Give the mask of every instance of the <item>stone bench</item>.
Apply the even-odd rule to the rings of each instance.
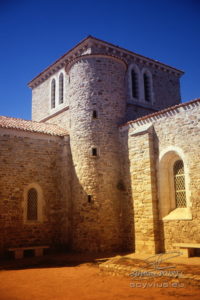
[[[177,244],[172,244],[176,247],[178,247],[183,254],[184,257],[189,257],[194,255],[194,249],[200,249],[200,244],[192,243],[175,243]]]
[[[44,249],[48,249],[50,247],[48,246],[30,246],[26,247],[22,247],[14,248],[9,248],[8,251],[13,252],[14,252],[15,258],[16,259],[20,259],[24,257],[24,251],[27,250],[34,250],[35,257],[36,256],[43,256],[43,253]]]

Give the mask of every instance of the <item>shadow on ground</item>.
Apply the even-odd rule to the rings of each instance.
[[[72,253],[68,253],[59,253],[47,254],[41,257],[25,257],[22,259],[18,259],[16,260],[12,257],[7,257],[4,259],[0,259],[0,270],[17,270],[35,268],[46,268],[73,267],[78,266],[82,264],[87,264],[97,266],[101,263],[105,262],[111,258],[117,255],[124,255],[128,253],[114,253],[92,254]]]

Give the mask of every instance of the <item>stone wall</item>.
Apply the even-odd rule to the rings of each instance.
[[[180,90],[180,73],[179,75],[168,68],[161,64],[155,64],[148,60],[148,58],[142,57],[137,56],[128,51],[124,51],[120,49],[117,50],[112,47],[106,47],[102,44],[97,43],[91,48],[91,53],[111,54],[121,58],[121,57],[126,61],[128,66],[126,74],[126,96],[127,102],[135,105],[138,109],[138,113],[135,114],[130,108],[127,111],[126,120],[132,120],[143,115],[148,114],[148,108],[150,113],[152,112],[152,108],[156,110],[160,110],[173,105],[179,104],[181,99]],[[134,101],[131,97],[130,75],[129,70],[132,65],[136,65],[138,70],[142,75],[142,70],[147,70],[151,73],[152,77],[153,87],[153,103],[151,104],[145,102],[143,98],[141,101]],[[132,116],[130,115],[132,112]]]
[[[123,81],[119,85],[124,84],[124,97],[126,98],[127,108],[124,117],[125,121],[133,120],[139,117],[154,112],[152,111],[160,110],[173,105],[180,103],[181,96],[180,95],[180,79],[179,81],[180,74],[170,69],[170,67],[166,67],[161,64],[154,64],[146,58],[146,59],[130,53],[128,54],[122,50],[116,51],[111,47],[110,48],[97,43],[90,43],[92,44],[87,46],[84,51],[69,57],[65,66],[70,62],[70,58],[73,59],[78,55],[86,55],[87,53],[94,54],[111,55],[125,60],[128,67],[124,78],[120,79]],[[69,95],[70,83],[70,77],[66,74],[64,66],[58,72],[56,68],[50,71],[51,76],[44,80],[45,76],[42,79],[42,83],[33,88],[32,93],[32,119],[36,121],[40,121],[55,114],[64,108],[70,106],[70,99]],[[132,65],[136,65],[140,73],[140,77],[139,84],[142,90],[144,89],[143,82],[142,73],[144,69],[150,71],[152,78],[152,86],[153,96],[152,103],[147,102],[142,98],[137,101],[133,100],[131,96],[131,87],[130,68]],[[59,76],[62,71],[64,78],[64,104],[58,104],[58,92],[59,88],[58,83]],[[56,81],[56,107],[51,110],[51,82],[54,78]],[[59,119],[58,114],[54,119],[56,123],[59,121],[64,121]],[[68,119],[66,123],[62,123],[68,127]],[[49,119],[50,123],[54,120]],[[84,81],[82,87],[84,87]],[[94,88],[94,94],[95,92],[95,87]]]
[[[56,113],[61,110],[65,107],[69,105],[68,100],[68,90],[69,80],[63,68],[44,81],[39,85],[36,87],[32,89],[32,120],[35,121],[40,121]],[[62,72],[64,76],[64,96],[63,98],[64,100],[62,104],[59,104],[59,76]],[[55,108],[51,109],[51,83],[54,78],[56,82],[56,103]]]
[[[137,251],[141,251],[144,245],[143,251],[147,252],[149,249],[150,241],[155,241],[155,246],[149,251],[153,253],[175,249],[174,243],[200,243],[200,235],[198,230],[200,217],[199,203],[200,199],[199,189],[200,183],[200,153],[199,149],[200,145],[199,128],[199,111],[200,101],[196,102],[177,108],[165,113],[161,113],[156,116],[133,122],[127,126],[120,127],[121,144],[125,152],[122,156],[123,158],[123,165],[125,185],[129,191],[127,199],[131,199],[133,204],[134,226],[134,230],[133,234],[134,238],[133,244]],[[163,208],[166,204],[164,201],[171,201],[169,180],[166,176],[162,184],[162,173],[167,167],[171,167],[166,164],[163,169],[160,166],[163,159],[169,152],[169,157],[166,161],[170,164],[170,154],[175,153],[184,163],[187,201],[187,207],[183,209],[176,209],[172,208],[166,215],[161,214]],[[165,196],[167,192],[169,196],[167,200]],[[162,188],[165,189],[163,194]],[[128,149],[128,157],[126,154]],[[166,199],[163,201],[164,196]]]
[[[138,104],[130,103],[132,101],[128,101],[130,102],[128,103],[127,103],[125,119],[127,121],[131,121],[144,116],[155,112],[156,111],[153,107],[145,106],[144,104],[140,105]]]
[[[180,81],[178,76],[165,70],[160,68],[151,66],[148,64],[144,64],[130,57],[128,60],[128,70],[126,76],[126,96],[127,100],[126,121],[132,120],[154,112],[180,103],[181,98],[180,91]],[[132,65],[137,66],[139,73],[139,83],[140,91],[144,90],[143,83],[142,74],[143,70],[148,70],[152,77],[152,101],[150,104],[143,99],[143,95],[139,100],[132,99],[131,94],[131,78],[129,69],[130,69]]]
[[[146,118],[121,127],[119,135],[118,125],[130,120],[135,120],[143,116],[176,104],[180,103],[180,88],[179,79],[181,75],[179,71],[130,52],[102,42],[90,40],[80,52],[74,49],[62,64],[58,72],[58,66],[48,70],[48,79],[42,78],[42,83],[37,82],[37,87],[33,87],[33,120],[55,123],[68,130],[70,134],[70,146],[72,153],[72,164],[69,160],[69,156],[64,162],[60,157],[62,142],[51,142],[52,156],[47,163],[45,159],[41,170],[48,173],[43,184],[49,185],[53,196],[48,196],[52,205],[49,215],[53,223],[61,222],[62,218],[51,217],[55,212],[59,211],[58,216],[64,214],[60,206],[64,198],[68,199],[70,194],[69,183],[71,178],[72,191],[70,209],[71,234],[70,241],[74,250],[89,251],[97,251],[125,249],[154,253],[175,248],[173,244],[177,242],[199,242],[199,234],[197,230],[200,215],[198,189],[200,168],[199,164],[198,113],[199,106],[198,102],[179,107],[153,117]],[[187,210],[173,210],[166,212],[166,198],[171,202],[168,176],[162,174],[166,169],[166,165],[161,168],[163,160],[169,151],[169,160],[165,158],[165,163],[178,156],[184,161],[187,193]],[[152,77],[152,84],[153,92],[152,103],[147,103],[142,98],[138,101],[132,99],[130,91],[130,69],[131,65],[136,65],[142,78],[144,69],[148,70]],[[64,75],[64,103],[56,105],[55,109],[51,109],[51,79],[56,78],[56,100],[58,104],[58,78],[62,71]],[[43,151],[47,151],[47,146],[41,137],[41,145],[40,152],[35,151],[34,143],[26,147],[29,143],[25,140],[21,141],[18,152],[24,144],[24,153],[30,148],[36,155],[36,161],[34,165],[39,169],[39,157],[43,157]],[[65,237],[65,226],[57,225],[51,227],[50,231],[44,230],[44,236],[55,244],[54,236]],[[19,174],[21,179],[20,192],[28,182],[22,177],[27,177],[27,171],[23,168]],[[62,194],[57,181],[59,177],[61,182],[67,177],[67,188],[63,185]],[[91,155],[94,147],[98,151],[96,156]],[[15,137],[16,147],[20,141]],[[95,110],[98,117],[92,117]],[[140,86],[144,83],[140,79]],[[189,137],[189,145],[186,137]],[[42,235],[42,229],[38,235]],[[69,143],[67,150],[69,154]],[[62,230],[63,234],[58,235]]]
[[[63,138],[43,134],[31,133],[10,129],[0,129],[0,143],[1,147],[0,156],[1,160],[0,177],[0,241],[1,253],[10,247],[34,245],[66,246],[69,242],[70,234],[69,211],[71,206],[71,156],[69,148],[69,142],[67,137]],[[25,190],[31,184],[36,184],[41,188],[43,196],[43,205],[42,210],[43,218],[43,222],[25,222],[23,209],[25,198]]]
[[[159,242],[158,227],[158,217],[157,196],[156,182],[155,161],[153,145],[153,128],[149,127],[148,129],[139,130],[135,132],[131,135],[129,147],[130,151],[129,157],[130,161],[130,170],[132,182],[132,192],[134,201],[133,201],[135,232],[134,232],[136,243],[135,251],[139,253],[156,253],[158,246]]]
[[[54,115],[47,120],[46,122],[49,123],[55,124],[65,129],[70,133],[71,125],[71,121],[70,110],[69,108],[64,111],[59,113],[59,114]]]

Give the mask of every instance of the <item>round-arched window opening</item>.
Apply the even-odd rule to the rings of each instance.
[[[27,220],[36,221],[38,218],[38,194],[36,189],[34,188],[30,188],[28,192],[27,203]]]
[[[174,183],[175,197],[176,207],[182,207],[180,208],[186,207],[186,197],[185,182],[184,165],[182,160],[177,160],[174,164],[173,169],[174,179]]]

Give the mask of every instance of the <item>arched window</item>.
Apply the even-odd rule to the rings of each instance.
[[[129,67],[128,76],[129,92],[130,98],[132,98],[134,100],[140,100],[141,94],[141,74],[140,70],[136,64],[131,64]]]
[[[133,98],[137,98],[138,100],[139,96],[139,84],[138,80],[139,82],[138,74],[133,68],[131,71],[131,84],[132,90],[131,88],[132,96]]]
[[[56,83],[54,78],[51,83],[51,108],[55,108],[55,103],[56,89]]]
[[[30,221],[34,221],[38,220],[38,194],[36,189],[34,188],[32,188],[28,190],[27,201],[27,220]]]
[[[176,207],[186,207],[186,200],[185,181],[184,168],[183,161],[181,160],[177,160],[174,164],[173,168],[174,182],[175,197]]]
[[[62,104],[63,103],[64,89],[64,77],[62,72],[59,77],[59,104]]]
[[[151,102],[151,81],[149,76],[146,72],[143,74],[144,90],[144,97],[145,101],[150,102]]]
[[[164,218],[164,220],[192,220],[191,204],[189,194],[190,196],[188,181],[189,183],[188,171],[186,162],[183,161],[184,155],[183,151],[180,148],[171,146],[166,149],[167,151],[161,154],[159,166],[158,178],[159,198],[159,212],[160,218]]]
[[[44,202],[43,193],[42,189],[38,183],[31,183],[25,187],[24,192],[24,201],[22,202],[23,208],[23,217],[24,223],[31,224],[37,222],[43,222],[44,218],[44,209],[43,211],[44,206]]]

